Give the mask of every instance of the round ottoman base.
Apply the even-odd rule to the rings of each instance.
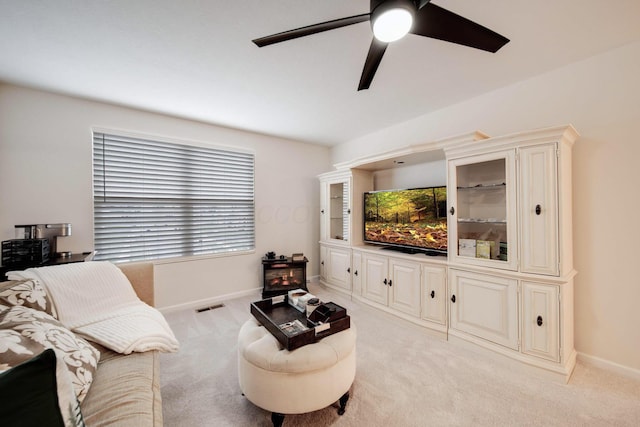
[[[356,331],[353,325],[348,329],[326,337],[316,343],[307,345],[292,351],[285,350],[271,334],[251,318],[241,329],[238,341],[238,369],[240,389],[247,399],[257,406],[272,412],[274,427],[281,424],[285,414],[298,414],[310,412],[325,408],[339,401],[340,405],[339,414],[343,415],[349,395],[349,390],[355,377],[356,363],[355,341]]]

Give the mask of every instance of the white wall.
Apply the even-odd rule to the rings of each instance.
[[[443,186],[447,184],[446,160],[440,160],[425,163],[382,170],[373,173],[374,183],[374,190],[381,190],[400,189],[415,188],[437,186]]]
[[[640,211],[640,146],[638,135],[640,117],[640,41],[470,100],[337,146],[332,151],[332,163],[338,163],[411,144],[422,143],[477,130],[496,136],[537,128],[573,123],[581,135],[574,148],[573,165],[574,231],[574,264],[578,272],[575,284],[575,345],[579,353],[594,360],[601,359],[640,372],[640,276],[636,267],[640,256],[640,232],[637,224]]]
[[[303,251],[310,260],[307,276],[318,275],[319,241],[319,187],[316,175],[329,169],[329,148],[286,140],[95,102],[8,85],[0,85],[0,240],[13,238],[15,224],[72,222],[72,236],[59,239],[58,249],[79,252],[93,250],[92,169],[92,126],[207,143],[214,145],[246,148],[255,151],[256,250],[253,254],[160,264],[156,265],[156,302],[159,307],[182,305],[261,287],[261,256],[270,249],[282,255]]]

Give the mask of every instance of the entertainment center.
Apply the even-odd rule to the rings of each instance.
[[[336,165],[336,170],[320,175],[321,202],[320,283],[369,305],[445,335],[448,339],[477,345],[508,357],[563,381],[568,381],[575,365],[576,356],[573,333],[573,285],[572,218],[571,149],[578,135],[572,126],[562,126],[491,138],[480,132],[408,147]],[[420,188],[429,191],[414,193],[394,190]],[[446,221],[439,217],[444,206],[442,197],[446,197]],[[409,248],[412,253],[390,250]],[[434,189],[446,184],[437,196]],[[378,246],[391,241],[391,247]]]

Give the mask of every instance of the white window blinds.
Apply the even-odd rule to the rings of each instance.
[[[254,154],[223,149],[206,148],[95,132],[93,139],[93,170],[94,232],[96,259],[118,262],[177,257],[250,250],[255,248],[254,203]]]

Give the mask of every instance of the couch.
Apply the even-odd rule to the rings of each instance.
[[[93,341],[89,338],[83,337],[99,355],[97,366],[90,376],[92,380],[90,385],[85,385],[81,400],[74,401],[79,407],[82,419],[87,426],[162,426],[162,410],[159,377],[159,350],[142,351],[134,350],[128,354],[119,353]],[[153,263],[136,263],[118,266],[129,281],[139,299],[151,307],[154,303]],[[12,295],[13,301],[8,301],[6,290],[22,282],[9,281],[0,283],[0,309],[16,304],[15,291]],[[81,335],[66,331],[75,336],[68,338],[79,340],[80,352],[90,357],[93,350],[83,344]],[[38,298],[37,292],[29,291],[36,296],[29,300],[24,291],[20,296],[25,297],[18,305],[34,305]],[[63,425],[75,425],[65,419]],[[0,371],[2,371],[2,355],[0,352]],[[62,398],[60,405],[64,417]],[[0,314],[0,326],[2,323],[2,314]],[[58,395],[62,394],[59,388],[58,383]],[[3,289],[5,297],[3,302]]]

